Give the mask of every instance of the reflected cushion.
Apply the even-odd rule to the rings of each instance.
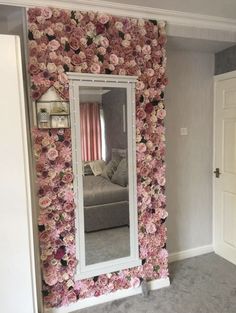
[[[125,158],[121,160],[116,170],[111,179],[111,182],[119,185],[125,187],[128,185],[128,172],[127,159]]]
[[[89,164],[94,175],[95,176],[101,175],[105,166],[105,162],[102,160],[96,160],[89,163]]]
[[[101,176],[109,180],[111,179],[118,166],[120,162],[120,159],[118,158],[114,159],[113,159],[109,161],[109,162],[104,168],[102,172]]]
[[[84,163],[83,166],[83,175],[88,176],[89,175],[93,175],[93,172],[91,168],[89,163]]]

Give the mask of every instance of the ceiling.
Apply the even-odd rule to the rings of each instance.
[[[177,11],[187,12],[221,17],[236,19],[236,0],[157,0],[159,1],[153,0],[145,0],[147,1],[139,0],[103,0],[106,2],[122,3],[132,5],[148,7]]]

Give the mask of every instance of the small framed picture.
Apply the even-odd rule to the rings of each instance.
[[[56,101],[51,103],[51,114],[56,115],[60,115],[60,114],[64,115],[69,114],[69,103],[67,102],[62,102],[64,101],[60,102]]]
[[[38,106],[37,115],[37,119],[38,127],[41,128],[49,128],[50,126],[50,114],[48,108],[46,106],[42,106],[39,108]]]
[[[69,120],[68,115],[54,115],[52,116],[51,117],[51,128],[68,128],[69,126]]]

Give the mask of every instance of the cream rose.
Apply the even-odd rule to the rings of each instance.
[[[96,63],[93,63],[90,67],[91,72],[95,74],[99,74],[100,72],[100,65]]]

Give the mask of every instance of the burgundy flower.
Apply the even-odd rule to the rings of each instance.
[[[98,35],[104,33],[104,32],[106,28],[104,24],[98,23],[96,26],[96,32]]]
[[[146,104],[145,108],[145,112],[150,114],[153,110],[153,107],[152,102],[151,104],[150,102]]]
[[[71,25],[67,24],[66,26],[65,24],[65,30],[67,33],[71,33],[72,29]]]
[[[33,92],[32,90],[32,98],[35,100],[39,99],[41,95],[39,91],[38,90],[34,90]]]
[[[56,252],[54,257],[56,257],[54,258],[58,260],[62,259],[65,254],[66,250],[65,246],[60,246],[62,247],[58,248],[57,252]]]

